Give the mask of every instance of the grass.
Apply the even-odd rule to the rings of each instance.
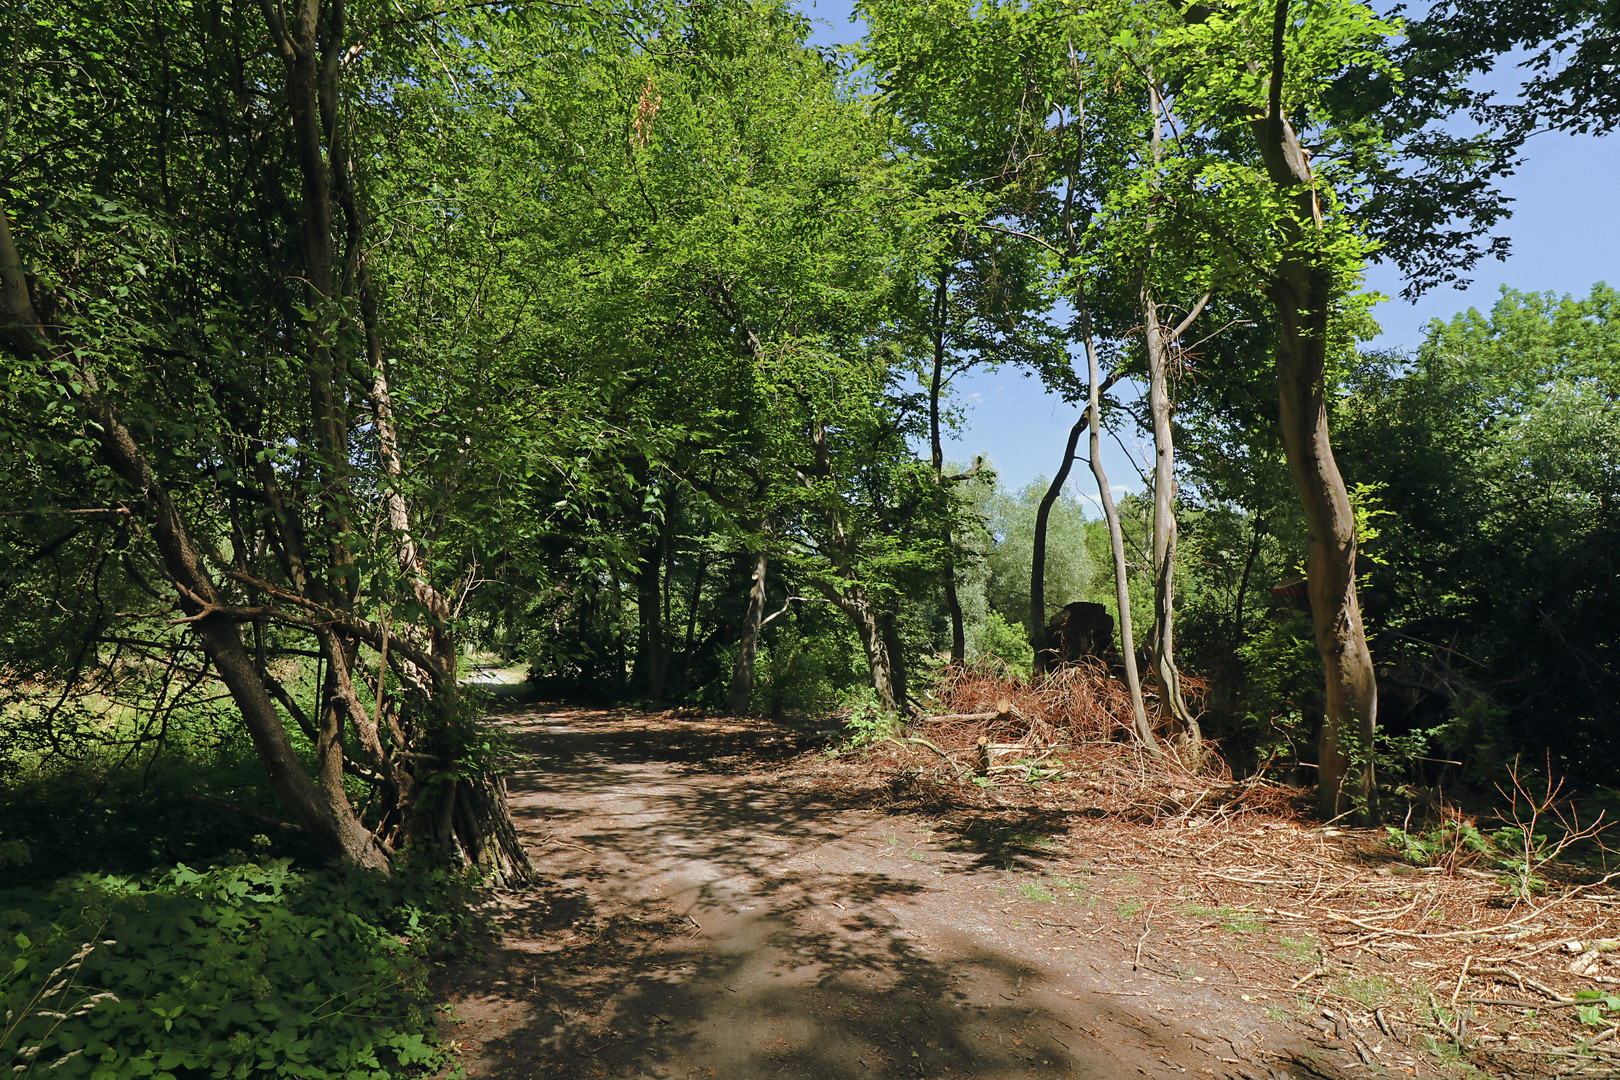
[[[1343,997],[1354,1000],[1371,1009],[1387,1004],[1397,996],[1396,987],[1386,979],[1380,976],[1369,976],[1361,978],[1344,977],[1334,982],[1333,991]]]
[[[1212,920],[1218,923],[1223,930],[1236,933],[1250,933],[1261,929],[1260,922],[1247,916],[1251,913],[1222,906],[1215,907],[1194,903],[1183,904],[1181,909],[1182,913],[1191,917]]]
[[[1066,895],[1066,903],[1079,902],[1089,897],[1090,885],[1072,878],[1059,876],[1052,879],[1052,887]]]
[[[1280,958],[1298,960],[1310,960],[1316,955],[1317,949],[1316,943],[1309,939],[1298,939],[1285,936],[1279,939],[1278,954]]]
[[[1058,898],[1055,894],[1043,887],[1039,878],[1033,878],[1022,882],[1018,888],[1019,894],[1028,900],[1045,903],[1056,902]]]
[[[1121,920],[1133,918],[1143,910],[1144,904],[1140,899],[1132,898],[1115,904],[1115,910]]]

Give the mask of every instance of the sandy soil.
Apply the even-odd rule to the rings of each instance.
[[[719,1077],[731,1080],[850,1077],[1123,1078],[1178,1075],[1257,1078],[1366,1075],[1350,1050],[1258,999],[1161,956],[1135,913],[1153,902],[1152,883],[1087,865],[1072,852],[1048,849],[1040,830],[996,819],[982,827],[940,830],[928,815],[874,809],[829,795],[805,743],[767,724],[533,705],[506,716],[522,758],[510,782],[515,815],[542,876],[536,886],[496,897],[488,949],[447,976],[445,1030],[471,1077]],[[1387,1071],[1416,1075],[1411,1063]]]

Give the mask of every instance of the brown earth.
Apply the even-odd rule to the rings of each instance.
[[[763,723],[531,705],[505,717],[521,761],[510,779],[514,813],[540,872],[540,883],[521,891],[497,894],[484,955],[448,973],[442,1027],[468,1077],[720,1077],[722,1079],[1308,1077],[1368,1075],[1342,1016],[1277,996],[1317,962],[1277,950],[1299,944],[1222,905],[1199,907],[1149,869],[1110,850],[1089,851],[1080,825],[1115,828],[1071,799],[1066,806],[1019,804],[992,791],[969,791],[976,803],[889,797],[845,780],[809,739]],[[1377,1038],[1373,1072],[1422,1076],[1431,1070],[1396,1039]],[[1248,952],[1269,978],[1231,964]],[[890,797],[907,787],[905,776],[884,780]]]

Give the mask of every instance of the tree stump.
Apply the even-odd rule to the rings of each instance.
[[[1046,629],[1050,667],[1074,663],[1084,658],[1104,660],[1114,651],[1114,620],[1103,604],[1091,602],[1073,602],[1060,609],[1049,622]]]

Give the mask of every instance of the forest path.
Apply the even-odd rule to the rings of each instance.
[[[513,709],[505,717],[523,760],[509,781],[514,815],[541,874],[541,884],[496,898],[496,936],[484,957],[454,972],[445,1028],[469,1077],[715,1077],[732,1080],[935,1077],[1120,1078],[1179,1075],[1262,1078],[1340,1075],[1330,1066],[1279,1051],[1280,1026],[1234,992],[1134,970],[1129,941],[1100,934],[1047,891],[1068,879],[1037,879],[1034,890],[1009,888],[1008,848],[939,834],[918,816],[839,805],[797,783],[816,763],[779,728],[756,723],[547,706]]]

